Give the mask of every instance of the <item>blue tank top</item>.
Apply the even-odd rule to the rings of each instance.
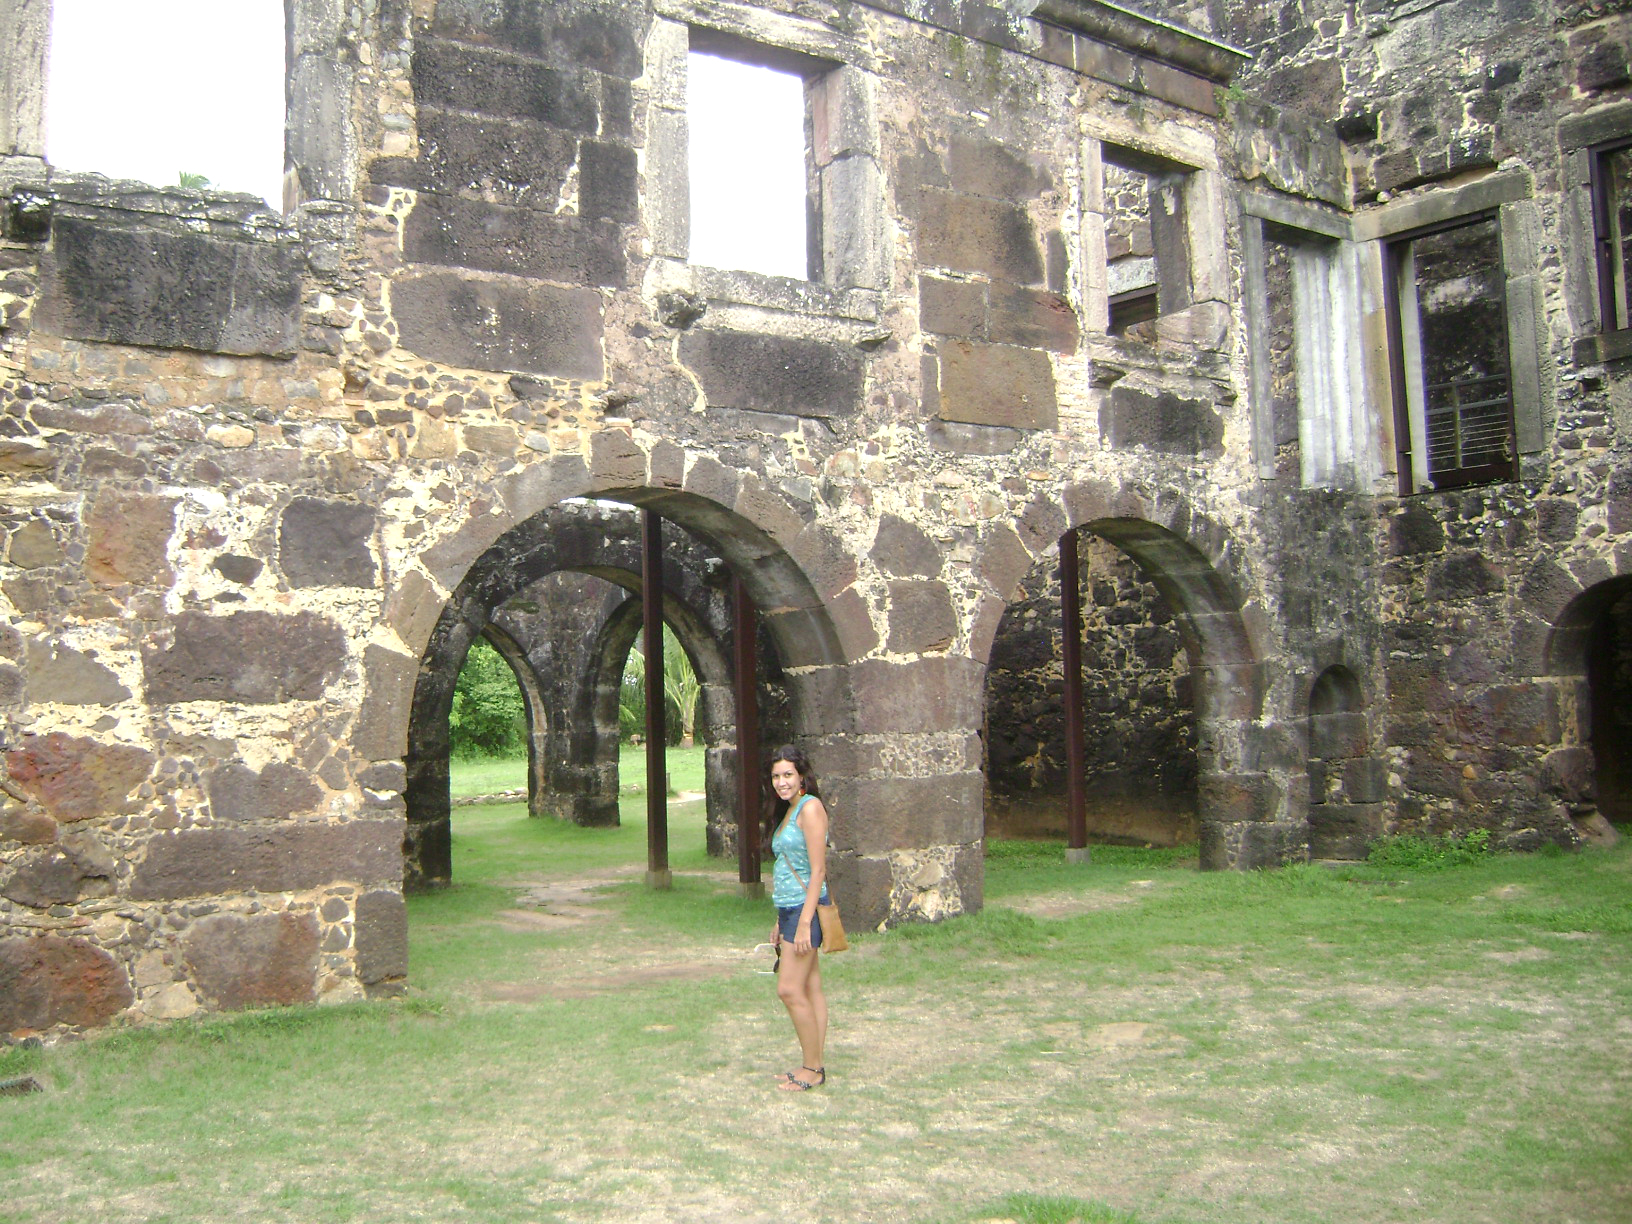
[[[773,873],[772,898],[775,906],[782,908],[803,906],[811,870],[807,840],[798,822],[799,811],[808,799],[808,795],[801,798],[773,835],[772,850],[776,857]],[[821,899],[825,902],[827,895],[826,885],[824,880]],[[795,875],[795,870],[805,883],[801,885]]]

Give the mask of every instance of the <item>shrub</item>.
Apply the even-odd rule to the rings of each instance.
[[[522,751],[526,741],[526,721],[520,688],[508,664],[485,639],[478,638],[471,646],[458,678],[449,717],[450,751],[457,756],[507,756]]]
[[[1442,836],[1397,835],[1382,838],[1373,843],[1368,854],[1368,862],[1376,866],[1409,871],[1437,871],[1470,864],[1486,859],[1493,853],[1488,830],[1478,829],[1463,835],[1453,834]]]

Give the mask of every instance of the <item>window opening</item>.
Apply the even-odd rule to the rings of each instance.
[[[1617,331],[1632,328],[1632,306],[1629,302],[1632,265],[1632,138],[1617,144],[1593,150],[1591,166],[1591,177],[1603,331]]]
[[[1391,329],[1402,491],[1454,488],[1514,478],[1516,455],[1503,270],[1498,222],[1495,213],[1407,235],[1388,244]]]
[[[138,5],[126,0],[53,0],[47,79],[46,154],[51,164],[67,170],[93,171],[161,186],[202,184],[254,195],[281,207],[285,149],[286,18],[283,0],[154,0]]]
[[[802,279],[813,278],[807,237],[810,191],[805,80],[798,74],[693,50],[688,56],[687,108],[690,193],[690,263]]]
[[[1180,311],[1190,304],[1190,278],[1184,195],[1187,170],[1133,150],[1107,145],[1102,148],[1109,334],[1154,341],[1156,317]]]

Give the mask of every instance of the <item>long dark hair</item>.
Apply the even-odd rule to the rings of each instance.
[[[817,779],[809,760],[802,750],[793,745],[783,745],[774,752],[765,765],[765,783],[769,798],[765,811],[763,842],[765,853],[769,854],[771,840],[778,825],[786,814],[791,804],[777,796],[769,784],[770,772],[778,762],[788,762],[794,767],[802,782],[804,794],[819,798]]]

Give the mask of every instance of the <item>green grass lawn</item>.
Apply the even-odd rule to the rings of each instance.
[[[644,795],[628,793],[619,829],[582,829],[527,817],[523,805],[478,805],[455,814],[453,886],[410,899],[411,994],[397,1003],[280,1009],[116,1033],[47,1051],[0,1050],[0,1076],[36,1075],[46,1092],[0,1100],[0,1220],[207,1221],[767,1221],[786,1217],[838,1222],[1085,1224],[1445,1224],[1632,1220],[1632,863],[1628,848],[1550,856],[1496,856],[1437,872],[1359,865],[1239,875],[1199,874],[1185,853],[1097,848],[1092,865],[1068,866],[1058,845],[998,843],[989,855],[986,908],[976,916],[856,937],[856,948],[824,965],[833,1014],[829,1086],[811,1095],[777,1093],[770,1077],[798,1060],[757,943],[769,932],[769,907],[736,896],[734,868],[703,856],[701,802],[670,803],[673,890],[644,888]]]

